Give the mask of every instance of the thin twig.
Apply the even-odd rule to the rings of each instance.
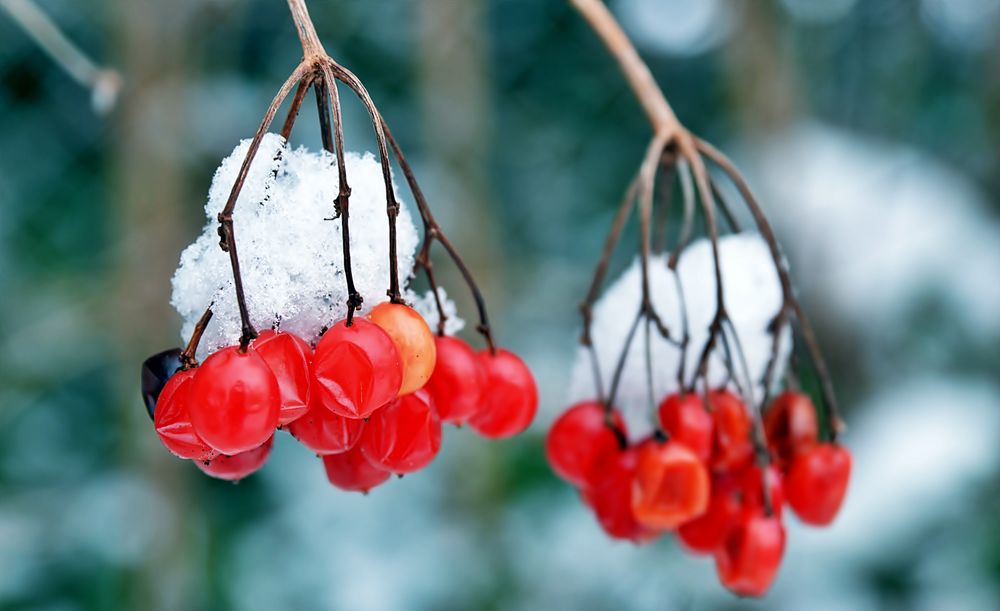
[[[119,71],[99,65],[87,55],[65,35],[56,23],[31,0],[0,0],[0,8],[6,10],[13,20],[74,80],[82,86],[90,89],[93,109],[103,115],[113,109],[123,84]]]

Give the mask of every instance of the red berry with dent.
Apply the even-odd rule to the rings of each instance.
[[[431,397],[424,389],[402,396],[375,412],[368,422],[360,443],[361,451],[376,467],[398,474],[415,472],[429,465],[440,450],[442,429],[440,420],[433,408]]]
[[[759,515],[741,522],[729,533],[723,544],[715,553],[716,567],[719,578],[722,584],[737,595],[759,597],[767,593],[777,574],[785,548],[785,531],[779,517]]]
[[[830,524],[836,516],[846,494],[852,463],[851,453],[843,446],[823,442],[797,455],[792,462],[785,479],[785,492],[788,503],[803,522],[821,527]]]
[[[346,418],[323,407],[318,401],[314,399],[309,409],[305,414],[288,425],[288,429],[292,436],[309,449],[319,455],[327,455],[347,452],[357,445],[361,437],[366,424],[365,420]]]
[[[455,424],[462,424],[479,409],[484,388],[486,375],[475,353],[467,343],[455,337],[437,336],[435,340],[437,357],[433,372],[425,387],[433,398],[436,410],[442,421]]]
[[[281,403],[278,422],[279,426],[284,426],[305,414],[308,409],[311,396],[312,374],[311,368],[312,350],[304,340],[293,333],[264,330],[253,342],[252,346],[268,365],[277,380],[281,396]]]
[[[563,413],[555,422],[547,435],[545,449],[548,462],[555,473],[568,482],[580,488],[588,486],[591,480],[596,466],[603,457],[620,451],[619,438],[606,422],[605,407],[595,400],[576,404]],[[625,426],[618,411],[612,410],[612,425],[625,437]]]
[[[364,418],[396,397],[402,382],[403,368],[399,353],[391,337],[379,326],[363,318],[355,318],[349,328],[345,321],[338,322],[325,333],[316,348],[313,362],[314,380],[313,392],[318,394],[323,406],[336,413],[349,418]]]
[[[653,441],[640,445],[632,493],[632,509],[637,521],[650,529],[670,530],[704,513],[708,505],[710,490],[710,478],[704,463],[686,446],[672,441],[662,442]]]
[[[510,351],[499,349],[492,355],[488,349],[477,353],[486,375],[486,383],[479,410],[469,419],[470,426],[483,436],[496,439],[514,436],[524,431],[531,423],[537,411],[538,403],[538,392],[535,380],[531,372],[522,360]]]
[[[721,471],[739,468],[750,462],[753,454],[753,449],[750,435],[752,426],[751,420],[745,405],[741,399],[728,390],[717,390],[709,393],[708,400],[712,413],[714,426],[713,449],[710,464],[713,470]]]
[[[321,457],[329,482],[336,487],[348,491],[356,491],[364,493],[388,480],[391,474],[387,471],[378,468],[365,458],[357,446],[347,452]]]
[[[209,461],[195,461],[198,468],[208,475],[220,479],[232,481],[238,481],[257,471],[264,465],[268,458],[273,444],[273,435],[265,443],[258,447],[232,456],[221,455]]]
[[[435,368],[436,358],[436,348],[434,336],[423,317],[412,308],[403,304],[385,302],[376,306],[369,315],[370,320],[386,331],[398,349],[403,369],[401,386],[398,390],[399,395],[409,394],[423,387],[430,378]]]
[[[701,399],[696,394],[671,394],[659,405],[659,416],[663,427],[671,441],[680,443],[686,446],[702,461],[707,461],[711,458],[713,439],[713,417],[706,409]]]
[[[774,399],[764,415],[764,424],[768,444],[782,466],[787,467],[796,454],[807,449],[817,443],[819,432],[819,426],[815,406],[808,396],[800,392],[786,391]]]
[[[158,397],[154,414],[154,423],[155,429],[163,445],[172,453],[180,458],[196,460],[209,460],[218,455],[217,451],[207,445],[195,431],[191,423],[189,407],[191,384],[196,370],[192,369],[177,372],[169,378]]]
[[[211,355],[195,370],[190,397],[191,422],[199,436],[210,446],[222,453],[230,456],[260,447],[273,433],[278,421],[281,399],[280,392],[276,378],[261,356],[251,346],[244,354],[237,345],[222,349]]]
[[[624,450],[604,456],[595,469],[590,488],[585,488],[582,494],[586,503],[591,506],[602,529],[612,538],[632,541],[637,544],[649,542],[659,536],[659,532],[645,527],[636,520],[632,510],[633,481],[639,454],[634,446]]]

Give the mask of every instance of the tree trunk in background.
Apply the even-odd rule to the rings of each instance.
[[[175,0],[164,4],[153,0],[133,0],[119,5],[119,55],[127,85],[118,111],[115,170],[119,240],[118,294],[110,303],[108,327],[117,333],[120,422],[124,435],[120,453],[121,468],[145,478],[171,506],[166,508],[169,515],[177,519],[188,495],[179,467],[159,446],[138,395],[138,377],[141,360],[152,353],[179,344],[176,316],[169,304],[171,275],[183,242],[180,204],[188,196],[178,154],[185,136],[183,67],[186,29],[191,12],[190,1]],[[185,530],[166,523],[133,580],[129,580],[120,596],[124,607],[154,610],[185,608],[190,601],[176,599],[190,589],[181,587],[185,578],[188,541],[172,535]]]
[[[419,98],[424,132],[422,158],[434,159],[439,171],[438,176],[429,176],[425,167],[422,174],[431,204],[449,235],[473,270],[494,313],[503,310],[502,272],[504,267],[497,263],[501,256],[494,231],[482,228],[494,227],[490,170],[493,126],[491,120],[489,73],[485,56],[487,32],[483,0],[422,0],[417,4],[419,35]],[[459,275],[439,249],[435,260],[442,262],[436,269],[469,323],[474,328],[475,309]]]

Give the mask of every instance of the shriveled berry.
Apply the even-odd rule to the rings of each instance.
[[[454,337],[438,336],[435,340],[437,357],[434,370],[425,387],[433,398],[435,407],[442,421],[461,425],[479,409],[486,380],[486,375],[477,356],[470,346],[462,340]]]
[[[191,422],[199,436],[210,446],[222,453],[230,456],[260,447],[272,435],[277,424],[280,407],[280,391],[274,373],[251,346],[244,354],[236,345],[219,350],[210,356],[196,369],[191,389],[190,406]]]
[[[538,394],[536,382],[531,372],[521,359],[510,351],[499,349],[492,355],[488,349],[479,352],[478,356],[486,374],[486,384],[480,408],[469,420],[470,426],[483,436],[496,439],[511,437],[525,430],[531,423],[537,411],[538,403]]]
[[[377,325],[363,318],[355,318],[349,327],[341,320],[325,333],[316,348],[313,363],[315,384],[312,391],[319,394],[323,407],[348,418],[365,418],[397,396],[402,382],[402,364],[398,350],[389,335]]]
[[[640,446],[632,493],[632,509],[637,521],[648,528],[659,530],[670,530],[704,513],[708,505],[710,481],[707,468],[692,451],[682,444],[673,441],[661,442],[654,441]]]
[[[612,426],[618,429],[618,434],[606,423],[605,408],[601,403],[594,401],[586,401],[572,406],[555,421],[546,438],[546,456],[551,467],[556,474],[575,486],[583,488],[589,486],[597,463],[606,455],[620,451],[619,434],[625,439],[625,425],[616,409],[611,412]]]
[[[384,330],[392,339],[398,350],[402,362],[403,372],[401,385],[398,391],[399,396],[409,394],[423,387],[430,378],[435,368],[436,356],[436,348],[434,336],[423,317],[412,308],[403,304],[385,302],[376,306],[369,315],[370,319]]]

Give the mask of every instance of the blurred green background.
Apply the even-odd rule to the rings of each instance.
[[[331,489],[316,458],[281,434],[267,468],[238,485],[215,481],[162,451],[138,397],[138,366],[146,355],[178,343],[179,320],[168,304],[171,276],[181,249],[199,233],[205,194],[218,161],[254,130],[267,103],[300,55],[295,33],[282,0],[37,1],[88,54],[121,71],[125,88],[110,114],[95,113],[87,91],[73,82],[0,9],[0,609],[90,610],[121,609],[1000,609],[1000,461],[995,440],[1000,432],[1000,228],[996,193],[1000,185],[1000,0],[620,0],[610,3],[687,125],[737,157],[773,218],[830,359],[851,427],[845,441],[855,451],[855,476],[844,512],[829,530],[805,530],[792,520],[785,566],[770,597],[761,603],[738,601],[718,587],[710,561],[683,556],[668,539],[642,549],[607,540],[572,491],[549,474],[541,451],[544,430],[562,407],[578,324],[576,308],[619,196],[644,152],[650,129],[612,62],[584,23],[560,0],[387,0],[311,2],[312,17],[329,52],[361,76],[413,162],[433,207],[483,282],[501,342],[524,355],[541,381],[543,402],[535,427],[514,441],[485,442],[465,430],[447,430],[442,455],[429,469],[360,497]],[[348,148],[374,147],[362,107],[346,108]],[[319,149],[313,113],[305,112],[293,139]]]

